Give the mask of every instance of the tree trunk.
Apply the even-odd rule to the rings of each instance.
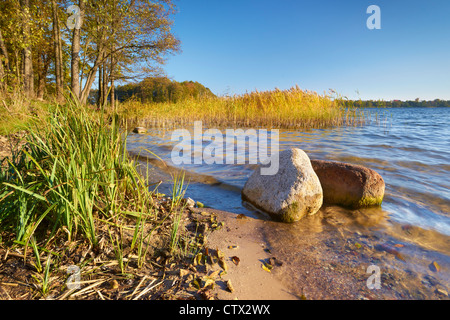
[[[46,79],[49,67],[51,62],[51,58],[48,56],[44,59],[45,55],[41,53],[38,57],[38,79],[37,98],[39,99],[43,99],[46,89]]]
[[[59,20],[56,1],[52,0],[53,20],[53,38],[54,44],[55,66],[55,74],[56,82],[55,80],[56,98],[57,102],[61,102],[63,99],[63,85],[62,62],[62,52],[61,35],[59,25]]]
[[[36,98],[39,99],[43,99],[45,86],[45,80],[44,67],[42,59],[42,54],[38,54],[38,58],[37,62],[38,62],[37,68],[38,78],[38,85],[36,94]]]
[[[102,67],[101,65],[98,70],[98,90],[97,107],[100,109],[102,105],[103,89],[102,90],[103,83],[102,74],[103,76]]]
[[[114,0],[113,3],[111,14],[112,18],[111,21],[112,21],[111,25],[112,35],[111,43],[110,72],[110,88],[111,111],[114,112],[115,110],[115,82],[114,84],[115,78],[115,72],[114,74],[115,67],[114,62],[115,64],[114,57],[114,50],[115,44],[114,46],[115,36],[115,15],[116,1]]]
[[[1,55],[0,58],[0,97],[4,94],[6,87],[5,77],[5,73],[2,58],[1,60]]]
[[[81,44],[80,45],[81,37],[81,29],[78,29],[76,25],[73,31],[72,47],[71,64],[71,90],[74,97],[79,101],[81,97],[81,91],[79,78],[80,66],[80,55],[79,55]],[[79,3],[80,13],[81,15],[80,20],[83,17],[85,4],[84,0],[80,0]]]
[[[8,53],[5,45],[3,39],[1,29],[0,32],[0,82],[0,90],[3,92],[6,88],[8,81],[8,76],[10,69],[9,64]],[[6,66],[7,70],[5,73],[5,67],[3,66]]]
[[[89,95],[90,90],[95,79],[96,73],[98,69],[102,62],[102,58],[104,53],[105,52],[103,48],[99,50],[99,53],[93,66],[89,72],[86,81],[85,86],[81,92],[80,101],[81,104],[86,104],[87,99]]]
[[[103,61],[103,79],[102,90],[103,88],[102,97],[103,97],[102,102],[102,106],[106,105],[107,104],[108,92],[108,84],[107,65],[106,60]],[[105,53],[103,57],[105,59]]]
[[[110,89],[111,87],[110,93],[111,105],[111,109],[114,113],[115,109],[115,87],[113,71],[113,63],[111,63],[111,68],[110,83]]]
[[[31,36],[30,26],[31,20],[29,0],[20,0],[23,17],[22,16],[23,22],[23,41],[25,45],[22,51],[23,65],[23,72],[22,70],[23,78],[23,89],[25,96],[29,97],[33,97],[34,91],[34,82],[32,62]]]

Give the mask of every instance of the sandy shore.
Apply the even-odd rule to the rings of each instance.
[[[264,223],[263,221],[249,217],[238,219],[236,214],[228,212],[211,209],[202,209],[202,211],[214,212],[218,217],[220,221],[224,222],[224,227],[219,230],[213,232],[208,236],[207,247],[216,248],[224,252],[228,267],[227,273],[223,278],[224,281],[231,281],[234,291],[232,292],[221,287],[217,287],[215,291],[219,299],[229,300],[233,299],[246,300],[295,300],[300,298],[292,292],[271,272],[265,271],[262,267],[264,262],[272,257],[260,229]],[[232,257],[238,257],[240,262],[236,265],[233,261]]]
[[[194,210],[212,212],[224,223],[224,227],[208,235],[207,247],[223,251],[228,265],[227,273],[223,277],[224,282],[230,280],[235,291],[231,292],[223,286],[216,286],[215,291],[218,299],[261,300],[293,300],[298,299],[327,300],[369,300],[448,299],[448,266],[439,260],[440,271],[430,269],[427,264],[440,256],[425,256],[430,253],[421,253],[425,261],[421,261],[407,253],[408,244],[394,243],[374,232],[368,232],[369,229],[345,228],[341,227],[342,221],[336,221],[335,212],[327,216],[327,210],[322,209],[316,216],[307,217],[294,228],[290,225],[265,219],[257,219],[250,217],[241,218],[237,214],[218,210],[202,208]],[[369,288],[368,283],[375,283],[375,272],[368,272],[370,266],[378,267],[379,272],[380,289]],[[264,262],[271,262],[270,258],[275,258],[271,272],[263,269]],[[238,266],[233,261],[233,257],[239,257]],[[386,249],[388,244],[396,249]],[[289,237],[293,242],[284,240]]]

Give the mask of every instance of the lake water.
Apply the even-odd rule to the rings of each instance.
[[[351,224],[381,232],[397,241],[405,241],[414,245],[417,250],[409,253],[418,258],[429,252],[439,255],[426,259],[440,259],[443,268],[439,275],[448,281],[448,270],[445,266],[449,263],[450,249],[450,108],[393,108],[391,109],[366,109],[370,114],[370,120],[364,126],[323,129],[315,129],[306,131],[280,130],[280,150],[292,147],[303,149],[311,159],[332,160],[362,165],[375,170],[383,177],[386,185],[385,196],[381,208],[360,210],[364,219],[354,218]],[[256,165],[203,165],[184,166],[185,170],[193,173],[186,195],[213,208],[244,214],[263,219],[268,218],[253,210],[241,201],[240,191]],[[171,140],[172,129],[152,128],[144,135],[130,134],[127,141],[129,152],[151,158],[153,156],[146,149],[154,152],[171,166],[170,156],[174,145],[178,143]],[[154,178],[166,179],[170,176],[163,171],[151,167],[151,173]],[[162,183],[159,187],[159,192],[170,193],[170,183]],[[402,230],[409,230],[411,226],[420,231],[402,234]],[[355,212],[348,212],[343,215],[355,217]],[[284,242],[279,237],[271,242]],[[298,224],[289,228],[302,228]],[[341,212],[339,208],[329,210]],[[383,217],[376,220],[372,217]]]

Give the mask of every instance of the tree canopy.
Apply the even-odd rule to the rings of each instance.
[[[124,101],[130,99],[135,99],[142,102],[177,102],[191,97],[196,98],[203,96],[214,96],[210,89],[197,82],[191,81],[186,81],[180,82],[174,81],[162,76],[156,77],[148,77],[138,83],[131,83],[117,87],[115,91],[116,97],[119,101]],[[96,90],[93,94],[95,96],[97,92]]]
[[[0,94],[5,94],[9,91],[21,91],[29,98],[45,98],[54,97],[58,100],[69,94],[84,104],[87,100],[95,80],[98,80],[99,103],[107,101],[108,94],[114,93],[115,81],[151,74],[163,63],[168,55],[178,52],[180,43],[171,30],[176,9],[172,0],[98,0],[94,1],[82,0],[73,1],[61,0],[2,0],[0,4]]]

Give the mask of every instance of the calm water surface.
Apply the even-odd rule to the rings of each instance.
[[[280,150],[292,147],[302,148],[312,159],[334,160],[366,166],[380,173],[386,184],[385,197],[381,208],[363,210],[361,216],[372,217],[367,219],[355,219],[357,224],[383,230],[391,236],[401,238],[400,230],[406,226],[413,226],[419,230],[414,237],[408,240],[427,250],[434,250],[445,256],[443,263],[449,262],[450,250],[450,108],[393,108],[391,109],[369,109],[371,122],[361,127],[346,127],[327,129],[318,129],[306,131],[280,130]],[[240,191],[256,166],[248,165],[190,165],[183,168],[205,179],[192,179],[187,191],[187,195],[214,208],[265,218],[241,202]],[[178,143],[171,140],[172,131],[154,128],[144,135],[130,134],[128,138],[128,151],[146,156],[153,157],[143,147],[153,152],[170,164],[170,156],[173,146]],[[159,188],[160,192],[169,193],[170,183],[164,183]],[[155,176],[168,177],[158,170],[151,169]],[[300,224],[288,228],[304,228]],[[375,215],[382,219],[372,219]]]

